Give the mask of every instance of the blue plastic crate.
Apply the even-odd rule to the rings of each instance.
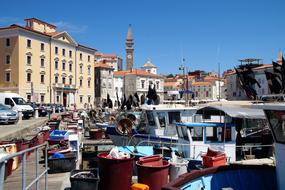
[[[69,135],[68,131],[59,130],[55,130],[53,131],[52,131],[50,135],[49,140],[67,140],[69,139]]]

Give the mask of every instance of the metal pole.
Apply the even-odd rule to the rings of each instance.
[[[39,157],[38,159],[39,155],[38,152],[38,148],[36,148],[36,179],[38,177],[39,171]],[[39,188],[39,180],[37,180],[36,183],[36,190],[40,189]]]
[[[22,166],[22,190],[26,190],[26,151],[23,155]]]
[[[48,156],[47,145],[46,143],[45,150],[45,168],[47,171],[48,167]],[[45,190],[48,190],[48,172],[46,172],[45,175]]]
[[[218,101],[220,101],[220,97],[221,93],[220,94],[221,89],[219,88],[221,88],[220,83],[220,62],[218,62]]]
[[[4,185],[5,173],[5,162],[1,162],[3,163],[0,163],[0,190],[3,190],[4,189]]]

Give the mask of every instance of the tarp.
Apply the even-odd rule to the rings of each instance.
[[[230,106],[207,106],[197,110],[197,114],[201,114],[204,112],[202,111],[213,110],[219,110],[231,117],[239,118],[256,119],[266,119],[265,115],[262,109],[257,109],[240,107]]]

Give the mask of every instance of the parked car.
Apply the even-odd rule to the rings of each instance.
[[[28,103],[24,100],[25,99],[18,94],[14,93],[10,93],[2,92],[4,93],[0,93],[0,103],[7,106],[10,106],[12,109],[13,110],[18,112],[21,111],[23,115],[23,117],[28,119],[28,118],[33,116],[34,111],[32,107],[30,105],[26,104]]]
[[[48,113],[52,113],[53,109],[53,108],[52,104],[46,103],[48,104],[42,104],[42,105],[47,112]]]
[[[7,106],[6,106],[2,104],[0,104],[0,123],[17,123],[17,122],[19,118],[19,116],[17,112],[12,110],[12,109]]]
[[[47,115],[48,113],[47,109],[41,104],[36,104],[38,109],[38,113],[40,117],[43,117]]]
[[[57,113],[64,112],[65,111],[64,107],[60,104],[54,104],[55,108],[55,112]]]

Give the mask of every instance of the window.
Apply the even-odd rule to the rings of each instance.
[[[31,94],[27,94],[27,101],[30,102],[31,102]]]
[[[65,70],[65,62],[62,62],[62,70]]]
[[[69,57],[72,58],[72,51],[70,49],[69,53]]]
[[[80,86],[81,88],[83,84],[83,80],[81,79],[80,79]]]
[[[80,74],[84,73],[83,72],[83,67],[84,66],[80,65]]]
[[[88,82],[88,88],[90,88],[91,83],[89,79]]]
[[[60,98],[58,94],[56,97],[56,98],[57,103],[61,102],[59,100]]]
[[[90,62],[90,56],[88,54],[88,62]]]
[[[194,141],[203,141],[203,127],[192,127],[191,129],[190,127],[190,132],[191,136]]]
[[[11,59],[10,55],[6,55],[6,64],[10,64],[11,63]]]
[[[91,96],[88,96],[88,103],[91,103]]]
[[[44,51],[44,43],[41,43],[41,51]]]
[[[158,120],[161,128],[162,127],[166,127],[166,121],[165,116],[166,118],[166,113],[164,112],[157,112]]]
[[[6,40],[6,47],[9,47],[10,45],[10,39],[8,37]]]
[[[5,80],[6,82],[10,82],[11,80],[11,76],[10,72],[6,72],[5,75]]]
[[[206,97],[209,97],[209,93],[210,92],[206,91]]]
[[[83,103],[83,96],[80,96],[80,103]]]
[[[181,122],[180,113],[181,112],[168,112],[169,124],[175,124],[175,122]]]
[[[159,89],[159,82],[157,80],[156,85],[156,89]]]
[[[27,82],[31,82],[31,73],[27,73]]]
[[[88,67],[88,75],[92,74],[91,73],[91,69],[92,68]]]
[[[62,49],[62,55],[65,56],[65,49]]]
[[[146,112],[147,116],[147,119],[150,126],[154,126],[155,124],[155,120],[153,114],[155,112],[148,111]]]
[[[277,143],[280,143],[285,144],[285,119],[284,121],[285,116],[285,112],[282,110],[266,110],[265,113],[268,119],[269,124],[274,138]]]
[[[55,61],[55,68],[57,71],[58,67],[58,61]]]
[[[5,98],[5,105],[10,105],[12,108],[14,105],[14,101],[13,103],[12,99],[8,98]]]
[[[69,84],[72,85],[72,78],[69,78]]]
[[[64,80],[66,80],[65,77],[62,77],[62,82],[64,85],[66,81]]]
[[[43,94],[42,96],[41,94],[40,98],[41,102],[45,102],[44,99],[45,99]]]
[[[41,59],[41,67],[44,67],[44,59]]]
[[[141,88],[143,88],[144,90],[145,86],[145,81],[143,79],[141,82]]]
[[[58,82],[58,78],[59,77],[55,76],[55,81],[56,85]]]
[[[69,67],[69,71],[72,72],[72,64],[70,62]]]
[[[31,62],[31,56],[28,55],[27,58],[27,64],[29,64],[30,66]]]
[[[27,39],[27,47],[30,48],[31,48],[31,40],[29,39]]]
[[[41,83],[44,83],[44,76],[45,75],[41,74]]]
[[[80,53],[80,60],[82,60],[82,53]]]
[[[55,47],[55,54],[58,54],[58,47]]]

